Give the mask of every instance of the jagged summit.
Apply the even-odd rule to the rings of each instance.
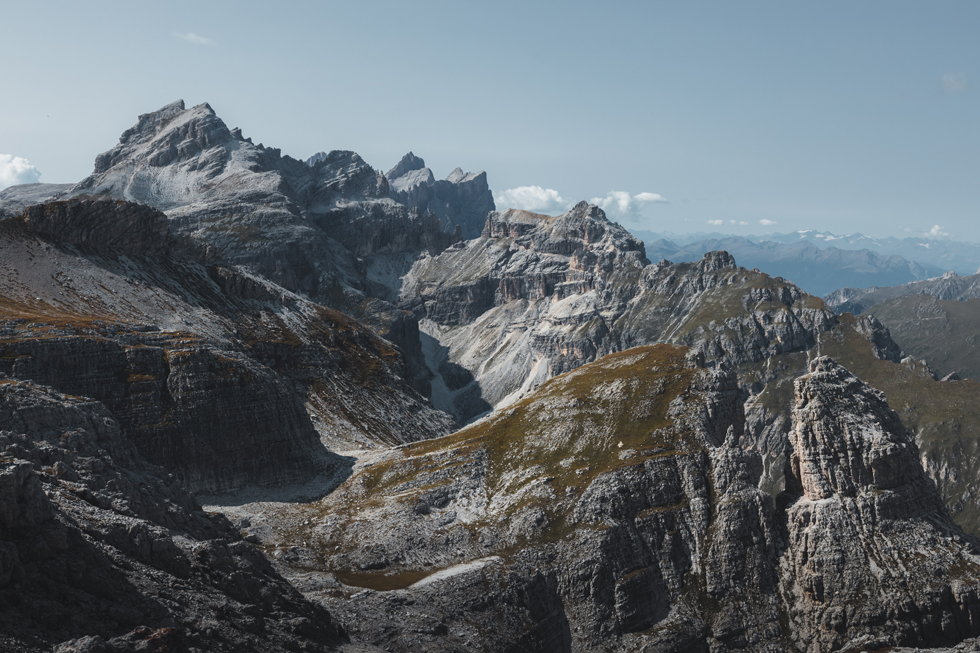
[[[410,151],[402,157],[397,164],[386,173],[386,177],[391,181],[395,180],[410,172],[423,169],[426,167],[423,159],[415,155]]]
[[[460,226],[462,238],[467,239],[478,237],[489,213],[495,209],[492,193],[489,188],[486,172],[466,173],[456,167],[445,180],[437,180],[422,158],[409,151],[386,175],[393,198],[424,213],[429,211],[441,218],[444,230],[450,230],[456,225]]]
[[[797,379],[787,492],[789,504],[787,512],[788,542],[780,564],[784,597],[795,593],[799,598],[787,607],[792,640],[802,650],[838,650],[857,635],[876,639],[878,647],[897,644],[947,643],[978,634],[976,615],[980,585],[980,550],[953,524],[936,488],[918,462],[919,453],[912,436],[878,390],[871,388],[828,356],[811,361],[809,373]]]
[[[913,437],[902,424],[897,414],[889,408],[883,393],[865,384],[830,357],[824,356],[811,361],[809,374],[796,380],[796,428],[791,434],[791,443],[795,452],[792,459],[793,477],[799,480],[806,500],[817,501],[835,496],[852,497],[896,488],[908,483],[921,485],[922,489],[930,485],[919,463]],[[939,501],[933,487],[929,497],[934,511],[939,509]]]

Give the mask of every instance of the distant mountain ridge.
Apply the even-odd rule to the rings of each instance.
[[[645,243],[650,260],[666,259],[679,262],[698,261],[707,251],[728,250],[745,267],[759,269],[769,274],[787,278],[812,294],[823,295],[843,285],[865,287],[879,285],[894,285],[941,275],[944,270],[930,265],[923,265],[896,255],[882,255],[867,249],[849,250],[832,247],[820,247],[810,241],[783,243],[768,241],[757,242],[741,236],[730,236],[723,238],[712,238],[679,245],[663,238]]]
[[[950,272],[938,278],[889,287],[876,287],[863,290],[852,288],[841,288],[827,295],[824,300],[839,313],[872,314],[886,325],[896,341],[908,355],[923,358],[942,376],[953,373],[962,378],[980,379],[980,344],[977,339],[980,332],[980,274],[961,276]]]
[[[822,249],[831,248],[846,250],[857,250],[866,249],[880,255],[897,255],[925,266],[933,266],[944,271],[954,271],[962,275],[974,274],[980,267],[980,243],[968,242],[922,236],[901,238],[891,237],[876,238],[857,233],[843,235],[813,230],[800,230],[795,232],[740,236],[754,243],[772,242],[784,244],[810,243]],[[643,230],[632,230],[635,235],[648,243],[663,239],[671,241],[681,246],[704,240],[723,240],[735,236],[718,232],[703,232],[684,234]]]

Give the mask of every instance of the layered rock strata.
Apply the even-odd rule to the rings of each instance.
[[[648,263],[642,243],[596,208],[583,202],[562,216],[552,217],[514,210],[491,214],[481,238],[451,247],[439,256],[420,259],[403,281],[400,304],[420,317],[425,332],[438,344],[429,351],[429,363],[435,374],[433,400],[443,409],[452,411],[465,420],[489,408],[508,404],[551,377],[615,351],[657,342],[672,342],[699,347],[709,360],[723,360],[736,365],[757,362],[786,351],[804,351],[816,344],[817,334],[835,327],[837,317],[819,302],[790,284],[738,268],[726,252],[711,252],[696,264]],[[465,374],[453,373],[453,365],[464,368]]]
[[[176,651],[335,651],[346,639],[324,610],[304,600],[225,519],[206,515],[165,470],[144,463],[104,404],[66,395],[30,383],[0,378],[0,612],[0,648],[10,652],[59,651],[121,652],[155,650]]]
[[[111,409],[145,458],[170,470],[191,489],[213,493],[229,492],[247,485],[274,486],[303,482],[331,470],[342,478],[350,464],[327,451],[383,442],[390,444],[448,433],[454,420],[430,407],[408,384],[409,370],[402,352],[347,316],[310,302],[247,272],[206,263],[209,255],[170,235],[165,214],[144,206],[112,200],[73,200],[30,207],[21,218],[0,223],[0,266],[4,272],[0,287],[0,373],[47,384],[67,393],[98,399]]]
[[[977,633],[980,623],[980,549],[950,519],[933,482],[923,472],[912,436],[887,404],[883,394],[866,385],[828,357],[812,362],[809,374],[796,380],[795,426],[791,434],[791,472],[788,476],[787,549],[781,560],[781,583],[789,620],[789,633],[799,650],[820,651],[836,650],[857,637],[871,638],[883,644],[952,643]]]

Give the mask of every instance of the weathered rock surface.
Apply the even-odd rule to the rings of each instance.
[[[229,129],[206,103],[188,109],[179,101],[140,117],[138,123],[124,133],[115,147],[97,157],[93,174],[61,194],[61,198],[100,195],[144,204],[165,212],[173,229],[211,246],[226,267],[243,266],[288,290],[347,313],[398,345],[408,357],[410,383],[424,395],[429,394],[429,374],[423,362],[416,319],[389,302],[397,296],[397,279],[407,271],[422,250],[434,255],[460,238],[462,228],[479,231],[493,206],[485,175],[451,175],[449,179],[426,186],[429,200],[408,205],[399,202],[386,177],[350,150],[320,153],[303,163],[244,137],[240,129]]]
[[[60,241],[78,247],[93,250],[115,250],[123,254],[157,256],[166,254],[174,242],[164,214],[152,208],[132,203],[109,200],[92,201],[73,200],[33,205],[25,208],[21,217],[31,231],[41,237]]]
[[[782,596],[788,597],[789,634],[799,650],[817,651],[836,650],[857,637],[876,638],[881,644],[952,643],[976,634],[980,624],[980,549],[952,523],[933,484],[920,467],[917,448],[910,433],[886,403],[883,394],[866,385],[826,356],[811,363],[810,373],[796,381],[795,426],[791,435],[792,455],[787,494],[793,496],[787,512],[788,542],[781,561]]]
[[[324,603],[359,641],[409,651],[475,650],[834,651],[861,637],[885,644],[950,644],[980,632],[980,558],[974,542],[952,523],[934,486],[918,465],[916,445],[880,395],[825,357],[797,385],[790,491],[777,502],[757,488],[764,461],[741,447],[742,407],[734,373],[704,368],[700,354],[684,348],[659,345],[615,353],[547,382],[531,395],[451,436],[397,449],[356,474],[323,502],[298,507],[279,516],[293,525],[282,531],[296,546],[263,532],[267,545],[280,547],[279,566],[309,596]]]
[[[741,406],[734,376],[698,367],[683,348],[661,345],[614,354],[546,383],[533,395],[451,436],[398,450],[355,476],[322,502],[300,510],[295,538],[308,544],[279,559],[299,587],[334,610],[356,640],[408,651],[477,650],[489,651],[700,650],[752,647],[771,651],[780,633],[775,554],[780,542],[771,499],[754,485],[761,467],[758,456],[737,448]]]
[[[0,613],[0,648],[6,651],[229,651],[335,650],[345,639],[324,610],[304,600],[224,518],[207,516],[165,470],[145,464],[104,405],[90,400],[70,397],[30,383],[0,378]]]
[[[408,367],[400,351],[348,317],[310,302],[247,272],[204,263],[184,256],[169,234],[164,214],[150,208],[111,200],[73,200],[31,207],[20,220],[7,221],[0,237],[0,303],[0,373],[57,387],[62,392],[94,398],[109,406],[145,458],[168,469],[190,488],[211,493],[229,492],[248,485],[269,486],[306,482],[318,474],[333,472],[342,478],[350,463],[327,451],[379,443],[392,444],[445,434],[454,426],[452,419],[429,406],[407,383]]]
[[[439,217],[443,230],[452,233],[458,225],[462,239],[478,238],[483,230],[488,214],[496,209],[485,171],[465,173],[458,167],[444,180],[436,180],[431,170],[425,166],[424,160],[409,152],[385,175],[389,183],[390,194],[393,198],[409,207],[417,209],[421,214],[431,213]]]
[[[433,342],[427,354],[434,374],[432,401],[466,420],[492,407],[507,405],[551,377],[615,351],[659,341],[697,346],[709,360],[724,360],[737,365],[758,362],[785,351],[805,351],[816,343],[818,333],[833,328],[837,317],[819,301],[787,283],[738,268],[726,252],[710,252],[698,264],[648,264],[642,243],[620,226],[610,222],[599,208],[582,202],[564,215],[553,217],[514,210],[491,214],[481,238],[452,246],[438,256],[420,259],[403,281],[400,305],[415,312]]]

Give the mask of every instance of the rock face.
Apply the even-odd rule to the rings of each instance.
[[[386,175],[392,197],[405,205],[416,209],[422,214],[429,212],[439,217],[444,231],[451,232],[458,226],[463,239],[478,238],[484,227],[488,214],[496,209],[485,172],[465,173],[458,167],[444,180],[436,180],[431,170],[425,166],[424,160],[409,151]]]
[[[344,641],[327,612],[303,599],[225,519],[208,517],[164,470],[144,463],[104,405],[90,400],[70,397],[30,383],[0,379],[0,603],[5,617],[0,621],[0,646],[6,651],[207,651],[234,650],[249,651],[332,650]]]
[[[174,243],[164,214],[152,208],[132,203],[109,200],[94,201],[72,200],[28,206],[22,213],[22,219],[31,231],[41,237],[60,241],[78,247],[93,250],[114,250],[127,255],[140,255],[157,256],[166,254]]]
[[[329,451],[372,443],[392,444],[448,433],[454,420],[430,407],[407,383],[408,367],[400,351],[348,317],[310,302],[249,273],[187,258],[178,238],[170,237],[165,216],[152,208],[111,200],[73,200],[31,207],[20,220],[6,221],[0,237],[2,319],[0,323],[0,373],[52,386],[63,392],[96,399],[110,408],[144,458],[171,471],[191,490],[213,493],[229,492],[245,486],[277,486],[308,481],[319,473],[343,475],[350,464]]]
[[[698,264],[648,264],[642,244],[619,225],[609,222],[599,208],[582,202],[564,215],[553,217],[514,210],[491,214],[481,238],[451,247],[439,256],[420,259],[403,281],[400,304],[421,318],[423,331],[432,338],[428,364],[434,372],[433,402],[465,420],[489,408],[508,404],[551,377],[612,352],[655,342],[675,342],[699,347],[709,360],[723,359],[738,365],[760,361],[784,351],[804,351],[816,343],[818,333],[834,327],[837,318],[818,301],[789,284],[737,268],[730,254],[711,251]]]
[[[739,446],[744,418],[734,373],[706,368],[697,351],[659,344],[613,354],[547,382],[529,396],[451,436],[401,448],[353,476],[332,495],[295,513],[292,538],[307,543],[280,559],[280,567],[311,597],[320,601],[350,629],[354,639],[408,651],[476,650],[581,651],[834,651],[861,637],[880,644],[945,644],[979,633],[980,558],[974,544],[950,520],[935,488],[917,464],[917,447],[879,394],[824,357],[797,386],[790,489],[778,502],[758,488],[763,459]]]
[[[435,255],[464,234],[478,233],[493,205],[485,174],[454,174],[415,193],[417,201],[402,204],[400,191],[392,189],[387,178],[350,151],[321,152],[303,163],[244,137],[240,129],[228,129],[207,103],[188,108],[180,101],[139,117],[138,123],[124,133],[115,147],[97,157],[94,172],[60,197],[101,196],[141,203],[165,212],[174,231],[210,245],[225,266],[243,266],[288,290],[351,315],[403,349],[408,357],[411,382],[421,394],[429,394],[429,373],[424,366],[416,319],[389,302],[397,296],[398,281],[422,251]]]
[[[762,466],[757,455],[737,449],[740,406],[734,375],[700,368],[684,348],[660,345],[613,354],[544,384],[535,394],[453,435],[399,450],[357,475],[304,516],[298,537],[309,546],[292,564],[299,585],[339,614],[356,639],[408,651],[479,650],[571,651],[616,650],[725,650],[741,641],[768,651],[780,634],[775,553],[779,543],[771,499],[753,485]],[[745,554],[748,541],[758,546]]]
[[[791,636],[799,650],[836,650],[857,636],[873,638],[882,644],[952,643],[976,633],[980,611],[980,557],[975,542],[966,540],[949,518],[934,485],[918,463],[918,451],[910,434],[880,394],[827,357],[812,362],[810,374],[797,380],[788,493],[798,495],[787,511],[788,543],[781,562],[782,595],[798,597],[788,608]]]

